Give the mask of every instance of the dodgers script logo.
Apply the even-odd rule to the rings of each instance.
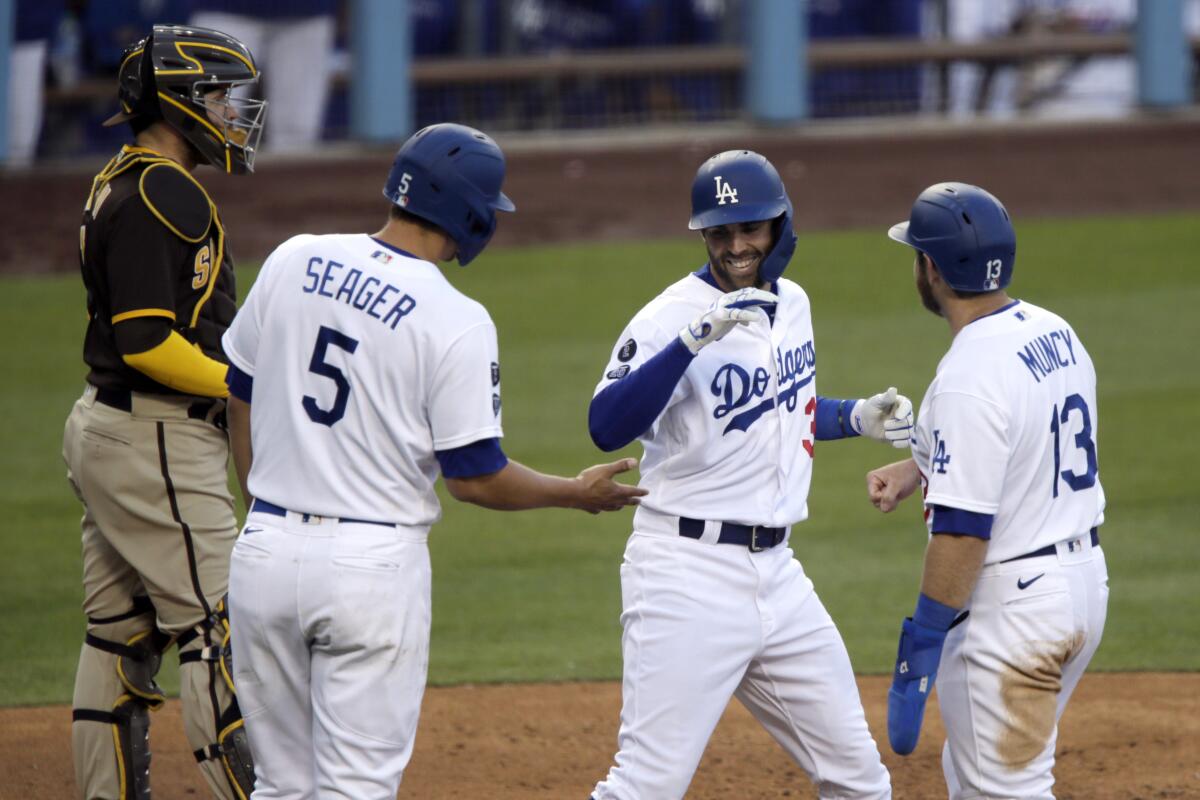
[[[715,197],[718,201],[718,205],[725,205],[727,200],[734,204],[738,204],[738,191],[730,186],[728,181],[722,182],[722,176],[715,176],[714,179],[716,186],[716,193]]]
[[[740,409],[746,408],[732,417],[721,434],[726,435],[731,431],[746,431],[765,413],[778,405],[784,407],[791,414],[797,407],[799,390],[811,383],[815,376],[815,350],[811,340],[793,349],[776,348],[776,367],[779,392],[777,397],[764,397],[770,385],[770,375],[764,367],[756,367],[752,374],[738,364],[728,363],[718,368],[709,389],[719,401],[713,410],[713,419],[721,419]]]

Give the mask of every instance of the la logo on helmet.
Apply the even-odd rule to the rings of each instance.
[[[738,193],[736,189],[732,188],[728,182],[722,182],[722,177],[718,175],[714,177],[716,188],[716,194],[715,196],[718,201],[718,205],[725,205],[727,199],[733,204],[738,203]]]

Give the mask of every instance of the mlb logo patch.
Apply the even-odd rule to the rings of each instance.
[[[409,203],[409,198],[407,195],[403,195],[399,198],[398,205],[402,208],[406,208]]]
[[[376,259],[382,263],[387,264],[393,260],[393,256],[385,251],[377,250],[372,254],[372,258]]]
[[[1019,310],[1014,312],[1014,316],[1021,321],[1025,321],[1029,318],[1026,312]]]

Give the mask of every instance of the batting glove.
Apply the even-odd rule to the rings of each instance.
[[[679,338],[693,355],[698,354],[702,348],[724,337],[738,324],[747,324],[760,316],[760,307],[777,304],[778,298],[775,294],[755,288],[743,288],[723,295],[706,311],[692,323],[680,331]]]
[[[910,447],[913,424],[912,403],[906,396],[898,394],[896,387],[890,387],[887,391],[856,402],[851,417],[851,424],[859,434],[882,442],[889,443],[895,448],[905,449]]]

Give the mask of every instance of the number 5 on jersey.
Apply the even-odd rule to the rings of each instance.
[[[314,422],[331,427],[344,416],[351,386],[343,371],[326,360],[328,347],[331,344],[353,354],[358,347],[359,341],[335,329],[321,325],[310,361],[309,371],[334,381],[337,389],[333,404],[328,410],[319,407],[315,398],[307,395],[303,396],[302,405],[307,415]]]

